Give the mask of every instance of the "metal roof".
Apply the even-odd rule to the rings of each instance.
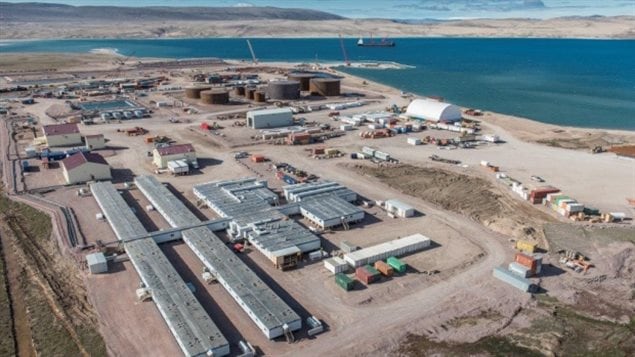
[[[317,236],[294,221],[276,221],[266,223],[252,224],[253,231],[249,233],[250,241],[264,249],[271,252],[279,252],[283,250],[294,247],[299,247],[307,244],[312,245],[321,242]]]
[[[414,209],[414,207],[399,200],[395,199],[391,199],[386,201],[385,200],[385,205],[393,207],[398,209],[399,210],[405,211]]]
[[[157,148],[156,149],[161,156],[181,154],[192,152],[195,152],[195,150],[192,145],[193,144],[176,144],[178,145],[173,145]]]
[[[206,312],[155,242],[151,237],[132,241],[125,243],[124,247],[132,263],[146,287],[151,291],[152,298],[186,357],[204,355],[211,350],[215,355],[222,356],[229,353],[229,346],[228,342]],[[94,197],[119,240],[123,240],[147,234],[146,230],[116,189],[110,182],[91,183],[90,187]]]
[[[71,156],[66,158],[61,161],[64,167],[67,171],[78,167],[86,163],[92,163],[104,165],[108,166],[109,165],[105,159],[100,154],[94,153],[87,153],[80,151]]]
[[[67,135],[69,134],[80,133],[77,123],[68,123],[64,124],[43,125],[42,129],[45,136]]]
[[[320,195],[301,202],[301,209],[308,212],[315,217],[322,221],[326,221],[343,217],[350,216],[363,212],[363,210],[336,196],[328,195]]]
[[[247,112],[247,117],[253,116],[256,115],[270,115],[285,114],[289,114],[289,116],[292,116],[293,112],[292,112],[291,108],[287,107],[283,108],[280,108],[266,109],[250,111]]]
[[[209,229],[201,227],[186,230],[182,232],[184,241],[188,245],[211,272],[215,273],[216,277],[258,326],[264,326],[268,331],[293,322],[300,321],[300,317],[277,295],[243,262],[237,257],[228,246]],[[137,186],[154,206],[173,227],[183,226],[200,222],[198,218],[178,199],[153,176],[140,176],[134,179]]]

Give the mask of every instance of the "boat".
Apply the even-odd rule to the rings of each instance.
[[[374,40],[371,35],[371,37],[369,41],[365,41],[363,38],[359,38],[358,43],[357,41],[357,46],[364,47],[393,47],[395,46],[395,42],[391,40],[384,38],[378,41]]]

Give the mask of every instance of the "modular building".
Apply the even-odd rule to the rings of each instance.
[[[360,222],[364,219],[365,213],[361,208],[355,206],[339,197],[327,194],[309,199],[305,199],[300,206],[300,211],[303,216],[322,229],[334,227],[342,225],[346,226],[350,223]]]
[[[48,146],[51,147],[70,146],[83,144],[82,139],[77,123],[69,123],[67,124],[45,125],[42,128],[44,137]]]
[[[248,111],[246,117],[248,126],[254,129],[261,129],[291,126],[294,124],[293,119],[293,113],[291,108],[286,108],[266,109],[262,110]]]
[[[86,148],[89,150],[96,150],[103,149],[106,147],[106,143],[105,138],[103,134],[97,134],[95,135],[88,135],[84,137]]]
[[[536,286],[529,280],[514,273],[502,267],[496,267],[493,271],[493,276],[502,281],[512,286],[525,292],[533,292],[536,290]]]
[[[274,263],[277,268],[285,269],[294,266],[299,262],[301,254],[316,250],[321,247],[320,238],[295,222],[288,220],[286,214],[297,214],[301,212],[298,206],[291,205],[273,207],[278,204],[278,196],[268,188],[266,181],[258,181],[252,178],[221,181],[197,185],[193,188],[195,195],[203,201],[220,216],[231,219],[229,233],[237,239],[246,239],[263,254]]]
[[[346,261],[339,257],[334,257],[324,261],[324,267],[330,272],[334,274],[345,272],[348,268],[348,263],[347,265]]]
[[[143,286],[150,292],[152,299],[185,356],[224,356],[229,354],[230,350],[229,344],[218,328],[156,243],[151,237],[147,237],[147,231],[112,183],[108,182],[90,184],[90,189],[102,212],[110,225],[118,240],[122,242],[130,261],[139,275]]]
[[[405,237],[358,250],[344,255],[346,262],[353,267],[358,267],[367,264],[372,264],[377,261],[385,259],[394,256],[400,256],[430,247],[431,239],[421,234],[415,234],[410,236]]]
[[[405,115],[413,119],[416,119],[437,122],[454,122],[462,120],[462,114],[460,109],[458,106],[448,103],[441,102],[429,99],[414,99],[408,106]]]
[[[195,168],[198,167],[196,152],[191,144],[179,144],[177,145],[173,145],[155,148],[153,152],[153,163],[157,168],[164,169],[168,167],[168,162],[180,160],[184,160]]]
[[[416,211],[415,208],[401,201],[394,199],[385,201],[385,207],[387,212],[403,218],[415,216],[414,215]]]
[[[197,226],[201,221],[187,207],[153,176],[137,176],[134,183],[155,208],[172,227],[196,227],[181,231],[183,240],[201,261],[258,327],[268,339],[272,339],[283,335],[287,332],[299,330],[302,326],[302,319],[234,253],[225,243],[208,228],[204,226]]]
[[[94,153],[89,153],[80,151],[61,161],[62,170],[66,184],[74,184],[83,182],[104,180],[108,180],[112,179],[111,171],[109,165],[101,155]]]
[[[108,270],[108,266],[106,258],[104,254],[100,252],[96,253],[86,255],[86,260],[88,268],[91,274],[97,274],[106,273]]]

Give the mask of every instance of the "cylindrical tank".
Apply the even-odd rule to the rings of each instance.
[[[300,82],[300,90],[303,91],[309,91],[310,89],[310,81],[311,79],[316,77],[316,74],[312,73],[304,72],[292,72],[287,75],[289,80],[292,80]]]
[[[300,95],[300,82],[296,81],[282,80],[284,81],[275,81],[269,82],[267,89],[267,95],[270,99],[277,100],[290,100],[299,99]]]
[[[249,87],[245,89],[247,99],[252,100],[254,100],[254,94],[256,90],[256,88],[254,87]]]
[[[201,102],[207,104],[228,104],[229,100],[229,93],[225,90],[208,90],[200,93],[201,98]]]
[[[324,96],[340,96],[340,80],[335,78],[314,78],[310,80],[310,90],[311,94],[319,95]]]
[[[241,86],[238,86],[234,88],[234,94],[237,96],[245,96],[245,87]]]
[[[185,90],[185,97],[188,98],[195,99],[199,99],[201,98],[200,93],[203,91],[209,90],[212,88],[208,86],[192,86],[190,87],[186,87]]]
[[[266,102],[266,95],[264,91],[258,90],[254,92],[254,98],[255,102]]]

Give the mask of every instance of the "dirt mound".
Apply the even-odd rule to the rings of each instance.
[[[349,167],[358,173],[373,176],[388,185],[412,196],[418,197],[435,204],[447,210],[465,215],[481,223],[499,233],[511,235],[516,238],[528,238],[539,239],[543,238],[542,227],[543,223],[556,221],[555,219],[505,195],[497,188],[487,181],[483,179],[440,169],[427,168],[408,165],[402,165],[387,167],[373,167],[365,165],[350,165]]]

